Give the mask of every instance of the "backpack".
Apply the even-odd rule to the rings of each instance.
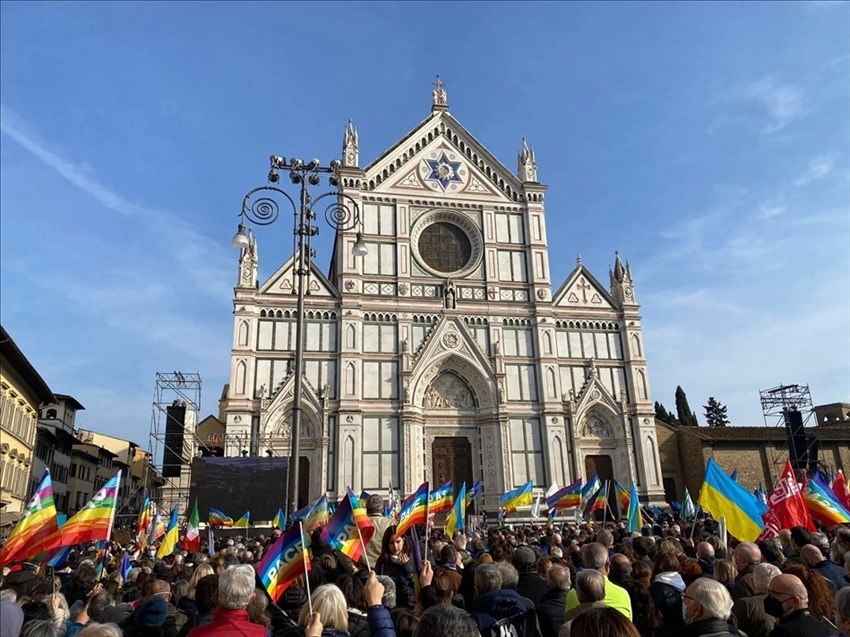
[[[511,602],[502,602],[489,614],[502,617],[489,627],[482,637],[534,637],[538,634],[536,614],[533,607],[525,610],[519,608]]]

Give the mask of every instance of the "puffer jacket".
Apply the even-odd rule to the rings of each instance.
[[[684,581],[678,572],[664,572],[657,575],[649,587],[649,591],[656,608],[662,616],[662,624],[656,632],[656,637],[674,636],[679,634],[685,626],[682,611],[682,595],[686,587]]]
[[[522,634],[517,630],[517,637],[538,637],[540,633],[534,605],[528,600],[522,597],[515,591],[511,589],[504,589],[479,596],[473,602],[470,614],[475,622],[481,634],[486,635],[492,626],[500,620],[509,618],[518,615],[525,615],[530,619],[525,623],[528,628]]]

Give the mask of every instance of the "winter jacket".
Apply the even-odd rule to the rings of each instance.
[[[247,610],[242,609],[236,610],[216,608],[213,621],[208,624],[194,628],[188,633],[190,637],[227,637],[235,635],[242,637],[266,637],[267,629],[261,625],[249,622]]]
[[[770,637],[828,637],[832,634],[832,630],[824,623],[809,613],[806,609],[793,612],[778,621],[776,626],[770,634]]]
[[[369,629],[372,637],[396,637],[396,632],[392,618],[388,609],[381,604],[369,607],[367,614]]]
[[[563,590],[549,590],[543,596],[540,602],[536,606],[539,623],[542,637],[558,637],[558,631],[563,624],[565,619],[564,609],[566,603],[567,591]]]
[[[684,626],[682,607],[682,595],[686,587],[681,575],[677,572],[662,572],[656,576],[649,588],[650,595],[656,608],[662,616],[662,625],[656,632],[656,637],[677,636]]]
[[[519,616],[524,619],[516,627],[517,637],[539,637],[539,630],[534,605],[510,588],[483,594],[474,600],[470,614],[475,622],[481,634],[486,636],[491,627],[500,620]]]
[[[412,609],[416,604],[416,597],[413,580],[414,574],[414,566],[412,557],[407,563],[403,564],[389,560],[381,560],[375,567],[376,574],[381,575],[385,575],[393,579],[396,586],[396,607]]]
[[[766,594],[740,598],[733,603],[732,614],[735,618],[736,626],[749,637],[767,637],[776,625],[776,618],[766,613],[764,609],[764,601]]]
[[[709,619],[697,621],[689,625],[678,633],[682,637],[739,637],[740,633],[725,621],[718,619],[712,618]]]
[[[836,591],[848,585],[844,575],[844,569],[840,566],[830,560],[826,559],[811,567],[831,583]]]
[[[751,564],[739,572],[735,579],[734,586],[730,587],[730,591],[733,601],[737,600],[744,597],[749,597],[756,594],[753,578],[753,572],[755,565]]]
[[[369,623],[366,615],[357,609],[348,608],[348,632],[351,637],[370,637]]]
[[[519,577],[516,590],[520,595],[529,599],[536,605],[540,603],[548,590],[548,586],[545,580],[534,571],[525,571],[519,573]]]

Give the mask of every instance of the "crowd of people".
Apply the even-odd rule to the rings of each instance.
[[[688,637],[850,637],[850,526],[811,532],[802,527],[783,530],[778,537],[756,543],[731,541],[727,547],[710,519],[688,524],[647,525],[640,533],[628,533],[623,523],[520,525],[472,530],[449,538],[432,529],[428,537],[397,536],[391,520],[384,517],[381,496],[371,496],[366,510],[376,529],[359,564],[324,543],[317,529],[310,541],[311,568],[293,582],[275,602],[270,599],[254,570],[281,530],[252,538],[228,537],[197,553],[178,551],[164,559],[155,559],[155,547],[113,546],[100,558],[95,547],[79,547],[56,572],[38,564],[4,565],[0,590],[0,637],[208,637],[238,635],[253,637]],[[121,577],[123,551],[133,551],[132,568]]]

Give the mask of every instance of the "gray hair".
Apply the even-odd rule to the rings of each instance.
[[[828,553],[830,546],[829,539],[824,533],[820,532],[816,532],[811,534],[810,538],[812,544],[819,548],[824,554]]]
[[[140,567],[132,567],[127,574],[126,581],[127,584],[134,584],[142,570]]]
[[[390,609],[396,608],[397,603],[395,582],[391,577],[384,575],[377,575],[376,578],[384,587],[384,593],[382,599],[382,605]]]
[[[753,585],[756,593],[763,593],[767,591],[771,580],[776,576],[781,574],[781,570],[775,565],[768,563],[760,563],[754,567],[753,574]]]
[[[17,599],[17,592],[13,589],[9,588],[0,590],[0,602],[5,602],[16,603]]]
[[[105,624],[94,622],[89,622],[83,630],[77,633],[78,637],[122,637],[122,631],[117,625],[110,623]]]
[[[552,564],[546,572],[546,578],[547,584],[551,590],[557,590],[568,591],[571,586],[571,578],[569,569],[559,564]]]
[[[501,588],[506,589],[514,589],[517,585],[519,581],[519,572],[513,565],[507,562],[500,562],[495,563],[501,575],[502,579]]]
[[[478,629],[470,614],[461,609],[449,604],[438,604],[423,612],[413,637],[444,637],[448,635],[452,637],[481,637]],[[476,570],[476,581],[478,576],[479,566]]]
[[[323,625],[327,628],[335,628],[348,633],[348,606],[342,591],[334,584],[324,584],[315,589],[312,597],[313,611],[320,613]],[[298,623],[305,628],[310,618],[310,608],[305,603],[299,612]]]
[[[715,580],[704,578],[699,578],[688,588],[692,593],[691,597],[702,607],[704,615],[703,619],[713,618],[726,621],[730,617],[733,604],[730,593],[725,585]]]
[[[605,581],[603,576],[599,571],[592,569],[584,569],[577,574],[576,579],[576,592],[578,600],[582,603],[603,601],[605,597]]]
[[[597,533],[596,537],[596,541],[604,546],[609,549],[613,546],[614,540],[614,536],[610,531],[606,530],[602,530]]]
[[[609,559],[608,549],[603,544],[597,543],[589,543],[583,547],[582,552],[585,568],[600,570],[605,566]]]
[[[497,591],[501,589],[502,583],[502,576],[498,567],[494,564],[483,564],[476,567],[474,573],[474,585],[479,595]]]
[[[233,610],[246,608],[255,593],[255,571],[250,565],[238,565],[227,568],[219,577],[218,600],[220,607]]]
[[[57,631],[49,620],[30,620],[24,624],[20,633],[20,637],[57,637]]]
[[[835,608],[837,613],[837,617],[840,621],[850,619],[850,586],[845,586],[836,593],[835,600]]]

